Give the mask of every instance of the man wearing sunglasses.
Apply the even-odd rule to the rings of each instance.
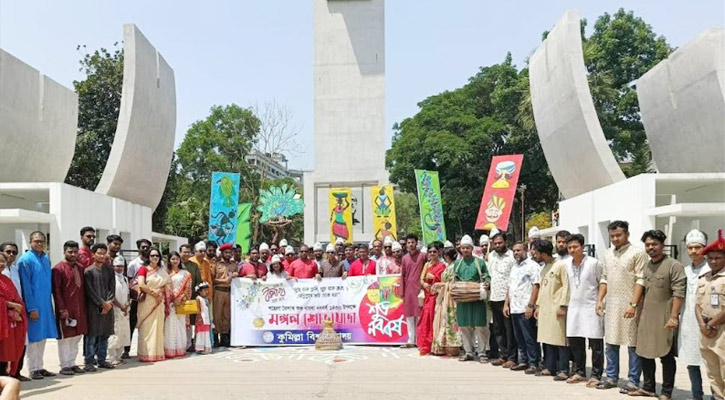
[[[77,260],[76,262],[84,269],[88,267],[93,264],[94,255],[91,251],[91,247],[95,244],[96,236],[96,232],[94,228],[89,226],[81,228],[80,232],[81,240],[82,245],[78,252]]]
[[[314,259],[310,259],[310,248],[304,244],[300,248],[300,257],[292,262],[290,266],[293,274],[290,275],[298,279],[307,279],[319,277],[318,273],[319,271],[317,264]]]
[[[326,246],[326,251],[327,259],[322,261],[319,275],[324,278],[337,277],[341,277],[345,278],[347,275],[347,273],[343,271],[343,266],[340,260],[337,258],[335,246],[331,243]]]

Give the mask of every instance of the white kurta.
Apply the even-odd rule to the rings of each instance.
[[[566,325],[567,337],[580,337],[594,339],[600,339],[604,337],[604,323],[603,318],[598,316],[596,312],[598,289],[603,269],[603,265],[595,258],[585,255],[580,266],[574,266],[574,261],[572,257],[565,257],[563,261],[566,265],[569,278],[570,296]]]
[[[113,306],[114,324],[114,335],[111,335],[108,340],[108,348],[112,349],[116,349],[132,345],[131,344],[130,331],[130,323],[129,314],[124,315],[120,308]],[[129,292],[129,286],[127,278],[121,274],[115,274],[115,300],[122,305],[128,305],[130,301]]]
[[[681,318],[678,342],[678,360],[686,365],[693,365],[698,366],[702,364],[702,359],[700,349],[700,338],[701,334],[696,317],[695,309],[696,299],[696,292],[698,285],[699,276],[707,273],[711,270],[705,261],[699,267],[693,268],[693,264],[685,267],[685,272],[687,279],[685,301],[681,310]]]

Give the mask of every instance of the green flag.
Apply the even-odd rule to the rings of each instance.
[[[415,170],[418,194],[420,214],[422,229],[422,241],[426,244],[436,241],[444,242],[446,239],[446,234],[440,190],[438,173],[437,171]]]

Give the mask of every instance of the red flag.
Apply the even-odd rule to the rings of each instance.
[[[522,154],[493,156],[483,195],[475,227],[476,230],[484,230],[488,231],[495,227],[503,231],[507,230],[518,180],[522,164],[523,158]]]

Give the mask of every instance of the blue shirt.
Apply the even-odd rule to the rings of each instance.
[[[350,261],[346,259],[345,258],[342,262],[344,271],[347,272],[349,271],[353,262],[357,260],[355,259],[354,259]]]
[[[52,275],[50,262],[48,256],[44,253],[39,254],[31,250],[22,255],[17,261],[23,292],[23,298],[25,302],[28,316],[28,339],[31,343],[41,341],[50,338],[57,338],[57,328],[52,303]],[[38,320],[34,321],[29,317],[32,311],[36,311],[40,314]]]

